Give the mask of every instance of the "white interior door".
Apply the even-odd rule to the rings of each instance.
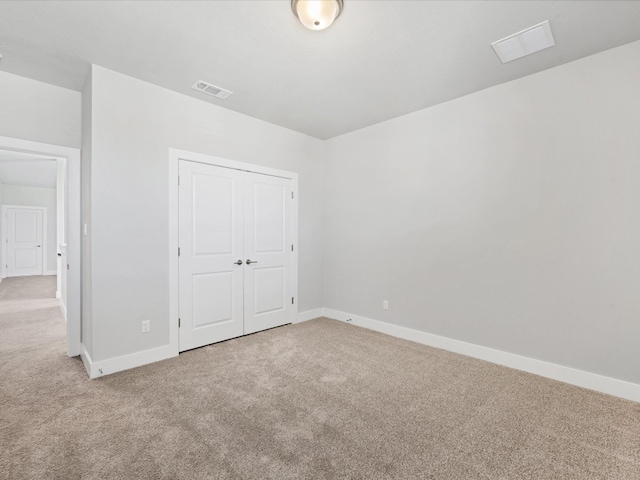
[[[180,319],[179,350],[182,351],[243,335],[243,266],[235,263],[243,258],[243,180],[241,171],[181,160],[179,164],[180,185],[179,190],[179,286],[180,294],[179,303]]]
[[[179,314],[180,318],[179,350],[183,351],[266,329],[290,323],[294,309],[293,302],[293,183],[290,179],[188,161],[179,160]]]
[[[34,275],[43,275],[43,219],[42,210],[34,209],[7,208],[7,277]]]
[[[244,333],[246,334],[290,323],[293,306],[291,269],[293,265],[292,240],[292,181],[288,179],[246,172],[244,186],[244,252],[246,261],[244,268]]]

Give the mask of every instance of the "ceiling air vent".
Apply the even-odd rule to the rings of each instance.
[[[492,43],[491,45],[502,62],[506,63],[545,49],[554,46],[555,43],[548,20],[533,26],[514,34]]]
[[[199,81],[191,87],[199,91],[204,93],[215,97],[221,99],[225,99],[229,97],[233,92],[226,90],[203,81]]]

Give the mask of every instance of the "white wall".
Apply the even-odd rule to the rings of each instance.
[[[99,67],[93,66],[91,82],[91,96],[90,182],[90,224],[92,300],[92,360],[99,361],[169,344],[169,322],[178,320],[169,318],[169,174],[168,149],[172,147],[299,173],[299,303],[301,311],[322,306],[321,222],[324,145],[322,141]],[[151,320],[151,333],[141,334],[140,322],[146,319]]]
[[[56,246],[57,238],[57,223],[56,188],[46,188],[9,185],[4,184],[2,190],[2,204],[7,205],[24,206],[47,207],[47,264],[42,266],[45,274],[55,274],[57,266],[57,250]]]
[[[0,259],[4,258],[3,256],[3,252],[5,244],[5,242],[1,241],[0,242]],[[0,207],[2,203],[2,201],[4,187],[2,183],[0,183]],[[4,239],[3,238],[2,223],[0,220],[0,240]],[[2,281],[2,277],[0,274],[0,284]]]
[[[80,93],[34,80],[0,71],[0,136],[4,136],[78,148],[80,144],[81,131],[80,126]]]
[[[640,315],[640,41],[330,140],[324,197],[324,303],[325,307],[616,378],[640,383],[639,357]],[[383,298],[391,302],[389,311],[382,310]]]
[[[89,233],[88,229],[91,224],[91,186],[92,182],[91,171],[92,138],[93,128],[93,113],[92,74],[91,70],[82,89],[81,114],[82,133],[81,150],[81,192],[82,216],[81,239],[82,251],[81,255],[82,269],[81,335],[82,343],[87,353],[93,357],[92,294],[92,262],[91,235],[84,235],[83,225],[87,225],[87,233]]]

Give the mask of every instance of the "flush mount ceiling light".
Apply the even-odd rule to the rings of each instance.
[[[341,13],[343,6],[343,0],[292,0],[291,6],[294,13],[305,27],[312,30],[323,30],[330,26]]]

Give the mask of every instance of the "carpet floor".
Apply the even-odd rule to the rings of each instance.
[[[80,361],[65,357],[64,323],[52,297],[55,285],[54,277],[3,280],[0,289],[0,479],[427,479],[436,480],[491,479],[629,479],[640,480],[640,404],[623,400],[463,356],[405,341],[328,319],[320,319],[279,328],[183,353],[180,357],[90,381]]]

